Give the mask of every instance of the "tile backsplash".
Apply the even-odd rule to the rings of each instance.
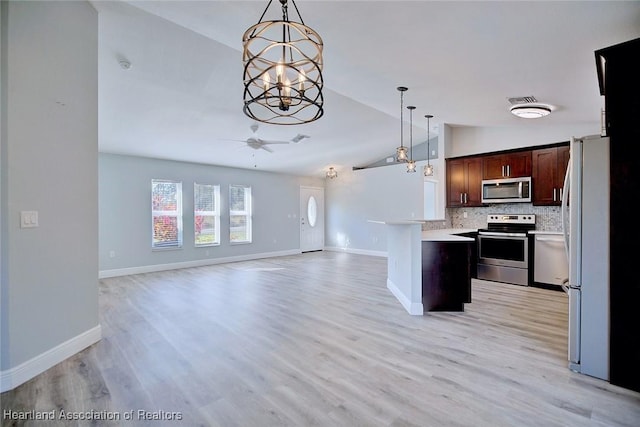
[[[484,207],[450,208],[446,208],[446,217],[444,221],[432,221],[423,225],[423,230],[428,230],[442,228],[468,228],[472,229],[483,228],[487,227],[487,216],[491,214],[536,214],[536,230],[547,231],[562,231],[560,206],[534,206],[530,203],[512,203],[510,204],[495,204]],[[463,216],[466,211],[466,218]]]

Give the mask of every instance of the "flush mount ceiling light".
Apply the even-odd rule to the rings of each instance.
[[[326,177],[332,179],[336,178],[338,176],[337,172],[334,167],[329,167],[329,169],[326,174]]]
[[[539,118],[549,115],[551,113],[551,109],[549,106],[542,104],[522,104],[520,105],[515,105],[510,108],[511,113],[519,117],[524,118],[530,119]]]
[[[244,114],[260,122],[283,125],[303,124],[317,120],[323,115],[322,39],[317,32],[305,25],[294,1],[289,1],[293,5],[300,22],[290,20],[288,10],[289,0],[279,0],[282,10],[282,20],[262,21],[273,2],[270,0],[267,5],[257,24],[250,27],[243,35],[244,91]]]
[[[400,92],[400,143],[401,141],[400,147],[397,147],[396,152],[396,162],[408,162],[407,150],[405,146],[404,148],[403,141],[403,95],[409,88],[401,86],[396,89]]]
[[[551,105],[540,103],[537,100],[534,96],[526,96],[522,97],[516,97],[508,98],[508,100],[512,105],[510,112],[518,117],[530,119],[540,118],[549,115],[553,109]]]

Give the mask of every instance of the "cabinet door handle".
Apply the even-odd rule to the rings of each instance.
[[[557,201],[556,198],[556,188],[553,188],[553,200],[554,202]]]
[[[461,204],[464,203],[463,200],[463,193],[460,193],[460,202]]]
[[[507,177],[510,177],[510,165],[508,165],[506,166],[507,172]]]
[[[560,197],[560,201],[564,200],[563,199],[563,189],[562,186],[559,190]]]
[[[505,167],[503,164],[501,167],[501,174],[504,178],[505,176]]]
[[[467,201],[467,193],[464,193],[464,202],[466,205]]]

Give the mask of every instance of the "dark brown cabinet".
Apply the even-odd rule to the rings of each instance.
[[[529,150],[499,154],[487,156],[483,158],[483,179],[494,179],[518,177],[526,177],[531,176],[531,156],[532,152]]]
[[[469,207],[482,205],[482,157],[471,157],[469,158],[446,159],[447,181],[447,207]]]
[[[424,312],[435,311],[464,311],[464,303],[471,303],[471,287],[472,269],[475,241],[422,241],[422,302]]]
[[[557,206],[561,204],[564,188],[564,180],[569,158],[569,146],[562,146],[533,150],[532,153],[532,187],[533,191],[532,198],[533,205],[545,206]]]
[[[633,255],[633,243],[629,226],[630,210],[630,201],[640,193],[640,127],[637,122],[640,115],[640,82],[636,63],[640,53],[640,38],[596,51],[595,54],[601,94],[605,96],[606,124],[606,132],[610,139],[610,240],[609,244],[610,260],[609,272],[610,282],[610,350],[610,380],[612,384],[640,392],[640,348],[639,344],[640,318],[638,314],[638,303],[640,299],[640,282]]]

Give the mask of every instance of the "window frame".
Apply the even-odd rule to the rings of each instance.
[[[220,225],[220,185],[214,184],[202,184],[194,181],[194,204],[193,208],[194,218],[194,247],[204,247],[219,246],[221,241],[220,236],[221,232]],[[210,243],[198,243],[198,231],[197,218],[200,217],[214,217],[214,240]],[[212,211],[198,211],[197,208],[198,195],[200,191],[198,187],[211,187],[213,198],[212,205],[215,209]]]
[[[183,245],[183,217],[182,200],[183,196],[182,191],[182,181],[169,180],[165,179],[152,179],[151,183],[151,249],[154,251],[175,250],[182,249]],[[156,183],[169,184],[174,184],[176,187],[176,210],[156,210],[154,204],[155,192],[154,188]],[[176,217],[176,222],[177,234],[175,244],[160,244],[156,242],[155,223],[155,217]]]
[[[252,188],[250,185],[230,184],[229,187],[229,244],[247,244],[252,243],[252,205],[253,207],[252,198]],[[246,218],[245,223],[247,240],[233,240],[232,217],[244,216]],[[245,210],[234,210],[232,200],[232,188],[240,188],[244,189],[244,202]]]

